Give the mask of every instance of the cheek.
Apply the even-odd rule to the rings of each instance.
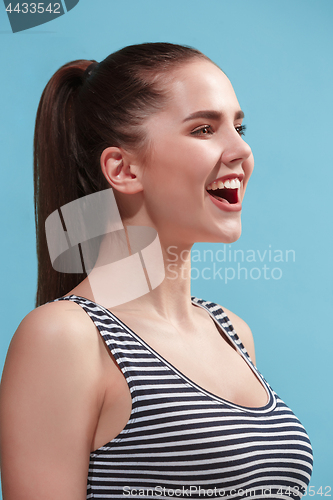
[[[207,178],[211,173],[221,157],[221,149],[209,147],[208,141],[201,141],[190,138],[183,139],[179,141],[175,140],[166,140],[154,150],[151,160],[151,168],[156,181],[160,180],[166,183],[166,189],[168,184],[186,183],[186,185],[190,185],[194,188],[196,186],[201,189]]]

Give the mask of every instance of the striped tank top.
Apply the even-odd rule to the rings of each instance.
[[[80,305],[93,321],[120,368],[130,389],[132,400],[131,416],[124,429],[113,440],[91,453],[87,487],[87,499],[109,499],[144,498],[168,499],[172,497],[199,499],[205,498],[252,499],[290,500],[298,499],[306,492],[312,469],[312,448],[306,432],[299,420],[271,388],[254,365],[223,310],[219,305],[192,297],[192,303],[205,309],[228,338],[265,387],[269,397],[268,404],[259,408],[249,408],[235,404],[216,396],[194,383],[168,362],[106,308],[82,297],[71,295],[56,300],[70,300]]]

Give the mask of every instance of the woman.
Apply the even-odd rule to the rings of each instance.
[[[289,408],[274,393],[254,366],[254,347],[250,329],[239,317],[215,304],[190,297],[190,248],[197,241],[230,243],[238,239],[241,231],[241,205],[253,165],[252,149],[243,141],[243,114],[228,78],[215,64],[195,49],[164,43],[129,46],[99,62],[75,61],[57,70],[44,91],[37,114],[35,138],[35,176],[39,266],[38,307],[23,320],[12,340],[3,374],[1,424],[3,491],[5,500],[109,498],[154,496],[258,498],[300,498],[307,488],[312,468],[311,446],[305,430]],[[118,300],[119,304],[95,303],[96,287],[82,275],[56,273],[50,264],[43,222],[57,209],[74,201],[105,190],[114,194],[125,229],[127,244],[131,226],[148,226],[157,231],[165,263],[165,280],[134,300]],[[93,271],[100,269],[111,246],[103,238]],[[126,285],[107,276],[99,286],[119,291]],[[172,274],[167,264],[170,246],[174,252]]]

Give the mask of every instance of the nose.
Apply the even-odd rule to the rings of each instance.
[[[223,164],[227,166],[233,166],[237,163],[241,163],[246,160],[251,156],[252,152],[250,146],[245,142],[237,131],[233,128],[228,135],[228,137],[224,137],[225,142],[226,146],[224,149],[221,159]]]

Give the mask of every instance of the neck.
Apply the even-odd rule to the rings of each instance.
[[[146,314],[173,322],[181,322],[190,320],[193,316],[193,307],[191,303],[191,245],[161,237],[157,241],[159,253],[161,247],[163,257],[160,261],[160,266],[164,266],[165,278],[158,281],[158,286],[151,280],[147,279],[147,271],[142,264],[147,257],[154,265],[154,255],[144,252],[149,250],[149,245],[156,236],[156,232],[150,228],[150,239],[140,232],[140,242],[131,238],[132,229],[129,225],[124,232],[110,233],[103,238],[96,263],[86,279],[71,292],[86,297],[102,305],[115,312],[120,312],[128,314]],[[161,270],[153,268],[153,276],[157,276]]]
[[[191,281],[190,277],[191,271],[191,246],[179,245],[174,244],[166,245],[161,242],[164,262],[165,273],[165,277],[161,284],[146,294],[128,304],[124,304],[122,308],[131,308],[140,309],[155,314],[164,319],[172,322],[175,321],[180,322],[187,318],[192,318],[193,308],[191,304]]]

